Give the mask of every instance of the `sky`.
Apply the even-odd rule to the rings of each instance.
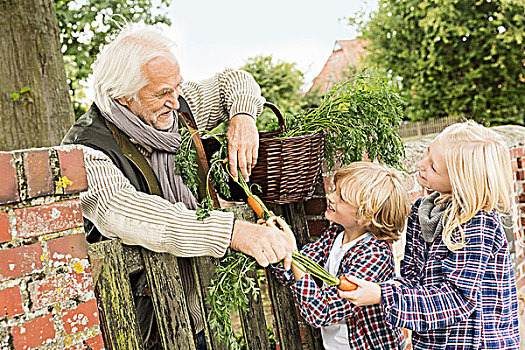
[[[368,10],[377,8],[377,0],[360,1],[356,0],[323,0],[319,1],[303,0],[267,0],[263,1],[243,0],[173,0],[168,13],[173,23],[170,29],[170,33],[177,43],[176,53],[181,67],[181,72],[184,79],[193,81],[207,78],[227,67],[236,68],[243,66],[249,57],[273,55],[274,60],[297,64],[297,68],[305,74],[305,89],[309,88],[314,78],[318,75],[331,53],[336,40],[354,39],[357,35],[356,29],[348,26],[344,17],[352,16],[359,10]]]

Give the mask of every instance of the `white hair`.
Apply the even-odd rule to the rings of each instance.
[[[111,113],[111,100],[118,98],[134,99],[138,102],[137,97],[138,91],[148,83],[142,69],[148,62],[157,57],[175,57],[172,50],[175,44],[159,30],[151,26],[139,28],[127,25],[113,41],[104,47],[93,66],[93,80],[94,100],[99,109],[106,113]]]

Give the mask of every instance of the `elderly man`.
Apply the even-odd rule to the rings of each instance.
[[[241,170],[241,176],[247,178],[257,159],[258,139],[255,118],[260,114],[264,100],[252,76],[245,72],[228,69],[208,80],[198,83],[182,81],[178,63],[171,50],[173,43],[161,33],[150,27],[136,30],[127,28],[111,43],[105,47],[95,63],[93,73],[95,101],[87,113],[78,120],[66,136],[63,143],[84,145],[85,163],[89,189],[81,194],[81,203],[89,242],[118,237],[128,245],[139,245],[157,252],[167,252],[180,257],[210,256],[221,257],[228,247],[251,255],[263,266],[283,260],[288,268],[291,263],[291,247],[277,230],[234,219],[232,213],[215,211],[204,222],[196,219],[197,202],[179,176],[175,174],[173,156],[178,150],[181,138],[178,132],[177,113],[182,104],[193,116],[199,128],[210,130],[223,121],[229,120],[228,138],[231,172],[237,176],[237,165]],[[145,294],[146,281],[144,274],[131,277],[141,330],[147,347],[154,343],[151,328],[155,327],[150,300]],[[188,304],[195,333],[202,339],[203,322],[191,273],[188,264],[181,264]]]

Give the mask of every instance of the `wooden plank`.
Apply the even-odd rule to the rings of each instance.
[[[302,349],[302,345],[294,298],[289,288],[282,285],[269,270],[267,274],[269,288],[269,292],[277,330],[277,332],[279,339],[280,349],[284,350],[297,349]]]
[[[279,340],[280,348],[284,350],[297,350],[302,349],[302,344],[294,297],[288,287],[283,286],[276,278],[271,271],[267,272],[269,291],[276,327]],[[276,215],[283,216],[290,225],[291,229],[295,232],[294,228],[289,219],[285,214],[283,210],[285,206],[271,205],[267,205]]]
[[[250,310],[246,312],[240,312],[241,323],[243,328],[243,335],[246,342],[247,349],[269,349],[269,341],[267,335],[267,328],[264,316],[264,311],[260,293],[254,297],[250,295],[248,297]],[[201,297],[202,308],[207,321],[210,309],[210,305],[205,302],[205,299],[208,294],[208,288],[211,280],[214,276],[214,271],[218,260],[204,256],[203,258],[193,259],[195,279],[198,283],[199,290]],[[236,219],[254,222],[256,222],[254,212],[245,204],[241,204],[227,208],[226,211],[233,211]],[[215,330],[209,328],[206,321],[205,332],[209,349],[226,349],[223,345],[219,344],[213,335]]]
[[[135,274],[135,273],[139,272],[144,269],[144,263],[141,255],[139,246],[134,246],[122,245],[123,249],[123,253],[126,258],[125,261],[127,270],[129,275]]]
[[[134,304],[127,270],[123,258],[123,251],[119,240],[107,240],[89,245],[88,250],[89,260],[97,263],[99,271],[97,280],[95,282],[95,290],[101,314],[100,321],[105,344],[108,349],[117,350],[143,350],[142,341],[134,309]]]
[[[249,301],[248,304],[248,310],[239,312],[242,326],[244,339],[245,339],[246,347],[249,350],[270,349],[267,328],[260,290],[254,297],[251,293],[247,295]],[[260,288],[258,281],[256,270],[249,273],[249,277],[256,279],[256,285]]]
[[[304,202],[300,202],[298,203],[292,203],[283,205],[284,212],[284,216],[294,233],[295,234],[298,247],[302,247],[309,242],[309,235],[307,223],[305,219]],[[309,338],[310,348],[313,350],[320,350],[324,349],[320,330],[307,325],[307,331]]]
[[[191,259],[197,291],[199,296],[200,303],[203,314],[206,340],[208,350],[228,350],[224,345],[218,343],[217,339],[213,336],[215,331],[209,327],[209,323],[207,322],[210,312],[211,306],[204,300],[208,294],[208,289],[211,279],[213,278],[215,269],[218,259],[207,257],[203,257],[199,258],[195,258]]]
[[[184,293],[179,269],[176,256],[166,253],[156,253],[145,249],[141,249],[148,280],[148,285],[151,291],[152,299],[162,346],[165,350],[184,349],[195,349],[195,345],[187,306]]]
[[[247,295],[249,301],[248,306],[249,310],[239,312],[243,331],[243,335],[245,340],[247,349],[259,350],[268,349],[270,348],[265,317],[264,316],[264,312],[261,295],[260,291],[255,296],[251,294]],[[247,204],[242,204],[226,209],[229,211],[233,211],[236,219],[252,222],[256,222],[257,219],[252,209]],[[260,288],[258,281],[257,274],[255,271],[249,274],[249,277],[256,279],[256,286]]]

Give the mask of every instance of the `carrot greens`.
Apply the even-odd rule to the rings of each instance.
[[[215,334],[218,341],[225,345],[229,349],[235,350],[240,348],[237,338],[233,330],[231,319],[231,313],[240,310],[248,310],[248,299],[247,295],[256,295],[260,292],[255,277],[256,261],[252,258],[239,252],[229,250],[228,254],[221,260],[215,271],[217,277],[213,278],[210,283],[207,301],[211,306],[209,317],[210,328],[215,329]]]

